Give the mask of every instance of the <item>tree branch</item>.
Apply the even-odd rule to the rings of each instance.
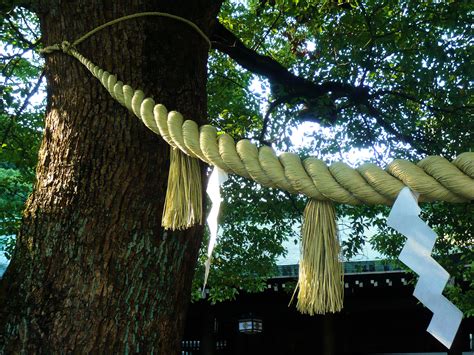
[[[26,27],[34,38],[35,39],[35,43],[39,43],[39,42],[41,38],[37,36],[38,32],[33,30],[30,25],[30,21],[25,17],[25,15],[24,11],[20,11],[19,13]]]
[[[13,115],[10,115],[10,120],[9,124],[5,130],[1,141],[0,146],[2,146],[7,140],[11,130],[13,128],[16,118],[21,115],[28,105],[31,98],[36,94],[39,89],[45,74],[45,71],[43,70],[38,79],[31,90],[27,95],[21,106],[19,107]]]
[[[270,115],[276,107],[283,103],[287,102],[293,98],[295,98],[295,96],[291,95],[285,95],[271,102],[264,117],[263,122],[261,133],[259,137],[259,142],[263,144],[269,143],[264,140],[266,132],[268,127],[268,123]]]
[[[277,16],[265,33],[262,37],[252,48],[252,50],[257,51],[258,49],[262,44],[272,29],[273,29],[277,22],[280,18],[283,12],[279,11]]]
[[[370,95],[371,99],[385,95],[390,95],[395,96],[411,101],[427,108],[431,111],[435,112],[454,113],[458,111],[469,109],[473,109],[474,107],[473,105],[460,106],[456,107],[449,108],[441,107],[436,107],[428,104],[415,96],[411,95],[407,93],[394,90],[379,90]]]
[[[345,97],[350,97],[352,101],[363,101],[368,97],[369,89],[365,87],[357,87],[347,84],[335,82],[326,82],[321,84],[317,84],[304,78],[297,76],[290,72],[282,65],[269,56],[261,55],[245,46],[236,36],[221,24],[217,22],[214,28],[213,34],[211,38],[214,48],[228,55],[236,61],[239,65],[252,72],[266,77],[275,85],[279,85],[285,88],[287,94],[314,99],[330,93],[334,98]]]
[[[7,16],[6,19],[11,28],[15,33],[18,37],[17,38],[26,45],[26,48],[31,49],[35,48],[37,45],[28,40],[21,32],[18,28],[13,22],[9,16]]]
[[[391,134],[402,142],[408,144],[412,147],[417,149],[420,152],[429,155],[428,151],[420,145],[420,142],[417,142],[412,136],[403,134],[403,133],[397,131],[384,116],[384,114],[370,103],[366,103],[366,107],[370,116],[374,117],[378,124],[387,132]]]
[[[249,94],[255,97],[257,100],[262,101],[266,101],[265,99],[261,97],[257,94],[251,91],[246,87],[242,84],[240,83],[236,80],[232,78],[222,74],[214,71],[210,71],[211,74],[217,77],[219,77],[230,82],[231,83],[245,91]]]
[[[346,97],[352,107],[365,107],[367,111],[385,131],[401,141],[409,144],[414,148],[423,153],[429,153],[414,139],[408,134],[404,134],[393,127],[390,120],[377,108],[372,104],[371,100],[374,96],[370,94],[368,86],[359,85],[359,86],[331,81],[318,84],[307,79],[295,75],[271,57],[262,55],[246,47],[243,42],[216,20],[211,39],[214,48],[228,55],[244,68],[254,73],[267,77],[273,85],[279,86],[283,89],[280,98],[273,102],[265,116],[263,128],[260,139],[264,137],[270,113],[277,105],[299,98],[310,101],[325,96],[334,102],[338,98]],[[327,122],[332,124],[336,123],[337,115],[331,115]]]

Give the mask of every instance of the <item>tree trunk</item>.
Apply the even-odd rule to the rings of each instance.
[[[40,151],[36,186],[27,203],[14,257],[2,281],[0,299],[0,353],[90,353],[124,353],[133,352],[167,354],[178,353],[196,260],[204,227],[198,226],[182,232],[166,232],[160,226],[167,180],[169,147],[123,107],[116,103],[83,66],[70,56],[58,52],[47,56],[48,101],[44,137]],[[201,123],[206,117],[206,67],[209,45],[187,24],[165,18],[145,17],[120,23],[97,33],[77,47],[79,51],[98,65],[167,107]],[[72,41],[102,23],[129,14],[146,11],[169,12],[190,19],[207,33],[218,12],[219,4],[210,0],[190,1],[148,1],[50,0],[38,6],[44,45],[49,45],[66,40]]]

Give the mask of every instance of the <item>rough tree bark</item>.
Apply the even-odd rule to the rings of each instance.
[[[70,353],[120,353],[135,352],[169,354],[178,353],[197,255],[204,229],[200,226],[178,233],[164,232],[160,225],[168,172],[168,146],[109,96],[96,80],[73,58],[58,52],[47,57],[48,102],[44,137],[40,151],[36,186],[27,204],[15,254],[1,284],[0,305],[0,353]],[[79,51],[103,68],[118,75],[121,80],[143,91],[171,110],[175,109],[201,123],[206,116],[206,69],[208,46],[198,34],[185,24],[165,18],[147,17],[120,23],[97,34],[79,46]],[[150,1],[50,0],[41,2],[38,6],[44,45],[48,45],[74,39],[102,23],[124,15],[145,11],[165,11],[190,19],[207,33],[212,26],[220,5],[220,1]]]

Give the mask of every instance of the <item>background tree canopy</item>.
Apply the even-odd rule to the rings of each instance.
[[[224,2],[211,40],[215,49],[211,51],[208,69],[209,120],[237,139],[245,137],[280,150],[297,151],[301,156],[313,155],[326,161],[347,160],[348,153],[361,150],[372,161],[382,165],[395,158],[418,160],[427,155],[441,154],[449,159],[472,148],[473,114],[473,72],[472,1],[346,1],[251,0]],[[33,12],[13,4],[2,6],[1,37],[0,166],[0,247],[11,253],[11,241],[20,221],[22,206],[33,184],[37,152],[42,132],[45,89],[42,85],[42,60],[35,52],[41,44],[37,21]],[[233,176],[224,188],[225,200],[221,213],[222,234],[215,252],[209,281],[211,301],[217,301],[233,297],[242,288],[249,291],[262,290],[265,280],[275,272],[275,258],[285,253],[281,241],[299,238],[292,227],[299,222],[304,203],[302,198],[258,186],[255,183]],[[472,226],[472,205],[451,205],[444,203],[423,204],[423,218],[439,235],[436,251],[443,266],[458,280],[472,280],[468,290],[453,285],[448,290],[450,298],[468,315],[474,314],[474,270]],[[338,206],[339,214],[347,216],[352,228],[349,241],[344,243],[345,258],[356,255],[364,243],[370,243],[390,259],[398,255],[403,238],[386,227],[387,208]],[[290,138],[297,129],[307,132],[304,146],[296,148]],[[196,292],[201,285],[205,248],[204,244],[195,280]],[[377,227],[377,234],[369,240],[364,237],[364,228]],[[457,253],[461,259],[454,263],[448,256]]]

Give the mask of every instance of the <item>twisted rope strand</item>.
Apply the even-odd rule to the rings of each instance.
[[[133,112],[154,133],[161,135],[167,143],[192,157],[198,158],[227,172],[250,178],[264,186],[283,189],[291,193],[301,193],[315,200],[336,202],[354,205],[361,204],[378,204],[391,205],[400,191],[405,185],[421,194],[420,201],[429,201],[440,200],[455,203],[466,202],[474,199],[474,153],[469,152],[460,154],[452,163],[441,157],[428,157],[415,164],[405,160],[395,160],[384,170],[373,164],[365,164],[355,169],[340,161],[329,166],[315,158],[307,158],[302,162],[298,156],[292,153],[283,153],[278,157],[270,147],[266,146],[259,148],[248,140],[241,140],[235,144],[233,139],[227,134],[217,135],[217,129],[210,125],[199,126],[193,121],[184,119],[182,115],[175,111],[168,112],[162,104],[155,104],[153,99],[145,97],[144,93],[118,81],[116,76],[104,71],[71,47],[65,46],[66,52],[79,60],[102,84],[113,98]]]
[[[112,20],[101,25],[88,32],[74,41],[71,45],[68,41],[63,41],[61,45],[57,44],[50,46],[46,47],[39,52],[42,53],[51,53],[55,51],[62,50],[67,53],[69,52],[69,48],[74,48],[88,38],[105,28],[120,22],[140,17],[151,16],[167,17],[184,23],[188,25],[192,28],[205,40],[211,50],[212,46],[210,39],[207,36],[196,24],[189,20],[182,17],[167,13],[161,12],[142,12],[124,16],[113,20]]]
[[[181,17],[172,14],[161,12],[141,12],[121,17],[108,22],[90,31],[73,42],[72,46],[75,47],[82,42],[97,32],[105,28],[120,22],[140,17],[150,16],[154,16],[167,17],[176,20],[180,21],[192,27],[209,45],[209,49],[212,47],[210,39],[206,35],[196,24],[191,21]]]

